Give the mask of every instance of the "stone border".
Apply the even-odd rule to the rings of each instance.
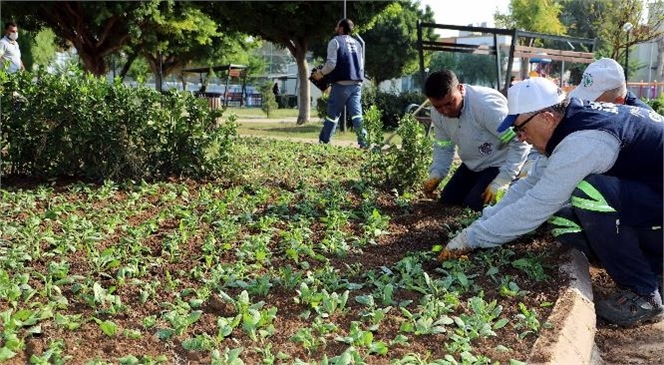
[[[559,269],[570,275],[570,284],[559,297],[548,320],[563,324],[558,328],[554,328],[543,332],[536,341],[529,356],[528,364],[571,364],[588,365],[597,360],[593,356],[594,340],[596,328],[596,320],[591,281],[588,264],[584,255],[577,250],[571,248],[566,255],[571,259]]]

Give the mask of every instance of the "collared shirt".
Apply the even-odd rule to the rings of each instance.
[[[5,64],[9,63],[8,66],[7,71],[11,73],[15,72],[20,70],[21,62],[21,54],[18,43],[15,41],[10,40],[6,35],[0,39],[0,60],[3,62],[0,65],[1,68],[5,68]]]
[[[473,86],[464,84],[464,99],[459,118],[447,118],[431,107],[431,113],[435,139],[434,146],[433,162],[429,170],[430,177],[444,178],[448,173],[453,160],[456,147],[459,158],[471,171],[481,171],[490,167],[499,167],[499,176],[506,181],[510,181],[517,176],[530,150],[530,145],[518,141],[515,137],[504,147],[501,141],[501,134],[497,132],[497,128],[506,116],[508,111],[506,98],[498,91],[487,87]]]

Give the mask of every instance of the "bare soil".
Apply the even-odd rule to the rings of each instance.
[[[461,209],[441,207],[436,201],[422,200],[406,210],[385,199],[382,208],[392,219],[387,230],[391,233],[380,238],[375,246],[367,247],[362,253],[336,259],[333,264],[342,274],[358,262],[366,270],[391,266],[413,251],[428,251],[435,245],[444,244],[451,230],[460,229],[455,219],[461,214]],[[43,325],[41,334],[27,337],[25,352],[4,363],[9,364],[28,364],[32,354],[43,354],[53,339],[64,339],[68,364],[82,364],[97,357],[113,363],[119,357],[129,354],[154,357],[166,354],[169,364],[210,364],[210,357],[200,352],[183,350],[180,337],[170,341],[162,341],[153,335],[132,339],[122,336],[106,337],[95,322],[89,322],[74,331],[66,330],[52,324]],[[555,302],[569,280],[556,269],[567,259],[561,254],[565,251],[542,229],[534,235],[527,236],[507,246],[519,256],[527,253],[548,251],[552,254],[547,258],[546,281],[538,282],[525,278],[522,272],[508,267],[504,273],[518,278],[522,289],[531,292],[528,296],[516,298],[503,304],[505,316],[510,318],[518,313],[518,303],[522,302],[528,307],[538,307],[541,302]],[[616,328],[599,321],[596,342],[604,362],[610,364],[664,364],[664,322],[628,329]],[[280,309],[275,326],[279,330],[270,339],[273,353],[281,351],[290,355],[290,359],[306,359],[310,356],[289,339],[296,331],[309,323],[299,316],[303,308],[293,302],[293,293],[274,286],[263,300]],[[113,320],[121,329],[141,329],[141,319],[151,315],[160,316],[165,309],[156,304],[173,301],[173,292],[158,289],[154,299],[142,305],[139,301],[138,287],[120,285],[116,293],[132,311],[113,316]],[[515,337],[497,336],[482,339],[478,347],[483,349],[482,354],[500,363],[509,363],[510,359],[527,359],[536,337],[529,336],[522,340]],[[436,358],[444,357],[443,335],[414,336],[407,347],[390,348],[390,357],[397,358],[409,353],[417,353]],[[232,315],[232,308],[215,296],[203,305],[204,315],[188,334],[216,333],[216,317]],[[163,280],[167,272],[190,271],[198,262],[184,261],[166,266],[150,268],[148,280]],[[603,270],[590,269],[596,297],[610,291],[613,284]],[[150,247],[153,255],[160,255],[160,238],[178,223],[166,220],[145,244]],[[479,268],[475,280],[476,284],[487,289],[484,300],[489,301],[500,296],[490,278],[485,275],[486,268]],[[71,255],[64,259],[71,263],[70,274],[96,275],[81,255]],[[183,257],[200,257],[201,242],[193,240],[180,247]],[[543,329],[541,335],[545,335],[561,325],[550,316],[552,307],[542,307],[538,314],[549,321],[552,329]],[[381,338],[392,339],[399,330],[399,323],[384,323],[381,327]],[[80,314],[85,318],[92,315],[91,309],[82,303],[71,302],[69,306],[71,314]],[[257,344],[242,333],[231,339],[236,347],[254,348]],[[328,354],[337,354],[344,350],[344,344],[329,341],[323,351]],[[348,328],[350,321],[358,317],[357,308],[344,318],[334,318],[341,327]],[[154,211],[133,217],[131,224],[136,225],[155,217],[159,212]],[[32,188],[35,182],[3,180],[3,185],[9,184],[21,188]],[[366,359],[368,364],[389,364],[389,359],[373,355]],[[418,299],[414,293],[399,292],[394,300]],[[128,198],[120,191],[105,203],[110,204]],[[34,270],[44,272],[49,262],[33,262]],[[544,364],[548,359],[533,353],[530,361]],[[312,225],[313,238],[322,236],[322,226]],[[246,364],[258,364],[263,359],[243,356]],[[69,181],[65,179],[53,183],[64,191]],[[508,353],[496,351],[498,344],[513,350]],[[425,269],[430,273],[439,264],[433,261]],[[0,300],[0,312],[8,309],[8,304]],[[195,192],[196,182],[187,182],[190,187]],[[106,287],[109,278],[99,277]],[[183,282],[183,286],[195,286],[194,282]],[[117,242],[109,241],[102,244],[112,245]],[[273,265],[282,264],[276,258]],[[41,283],[31,283],[37,289]],[[320,358],[321,353],[312,356]]]
[[[605,364],[664,364],[664,320],[657,323],[646,324],[632,328],[621,328],[598,319],[595,342],[600,351],[601,361]],[[590,271],[593,284],[593,293],[595,299],[605,297],[615,290],[615,284],[603,269],[591,267]]]
[[[120,357],[130,354],[154,357],[166,354],[169,364],[209,364],[211,360],[206,353],[184,350],[181,341],[188,337],[180,336],[168,341],[161,341],[153,334],[134,339],[123,336],[108,337],[102,333],[95,322],[87,322],[75,330],[67,330],[49,321],[42,324],[42,333],[26,337],[26,350],[5,364],[28,364],[31,355],[42,355],[53,339],[64,340],[65,355],[69,356],[68,364],[82,364],[96,358],[114,362]],[[457,219],[463,210],[441,207],[436,201],[422,200],[407,209],[395,206],[392,199],[385,199],[381,202],[383,213],[392,217],[388,230],[391,234],[383,236],[375,246],[369,246],[360,253],[334,259],[332,265],[343,275],[358,262],[364,271],[393,265],[411,251],[430,251],[434,245],[444,244],[451,230],[461,229]],[[529,252],[550,252],[545,264],[547,280],[538,282],[530,279],[521,271],[509,266],[503,268],[501,274],[508,274],[517,280],[522,290],[528,291],[530,295],[508,298],[500,295],[490,277],[485,275],[487,268],[480,266],[467,275],[476,275],[475,284],[486,289],[484,298],[487,302],[498,298],[503,306],[503,316],[510,319],[519,314],[518,304],[522,302],[529,308],[537,308],[539,316],[544,322],[549,316],[553,307],[540,307],[543,302],[555,302],[568,280],[557,268],[564,259],[563,252],[547,233],[542,231],[509,245],[517,258]],[[281,351],[289,355],[291,359],[320,359],[323,353],[330,355],[341,353],[348,345],[330,340],[320,353],[309,354],[289,339],[297,330],[310,324],[307,319],[300,317],[302,306],[293,302],[293,293],[275,285],[263,300],[279,310],[275,326],[278,330],[269,340],[273,353]],[[183,282],[174,290],[157,289],[153,300],[140,304],[138,287],[127,285],[118,286],[115,293],[131,310],[113,315],[110,319],[119,326],[119,332],[125,329],[143,330],[140,323],[148,316],[160,316],[167,308],[160,307],[159,303],[172,302],[176,293],[187,287],[196,287],[196,281],[187,282],[183,275]],[[537,336],[529,335],[522,339],[502,335],[480,339],[473,346],[481,354],[501,363],[509,363],[510,359],[527,359]],[[443,343],[447,340],[444,334],[411,337],[408,346],[395,346],[390,348],[390,359],[376,355],[370,355],[364,360],[369,364],[386,364],[409,353],[421,354],[425,358],[442,358],[446,355]],[[216,319],[220,316],[229,316],[233,314],[228,304],[213,296],[203,307],[203,317],[185,334],[190,337],[200,333],[217,334]],[[106,287],[113,285],[114,279],[92,272],[84,254],[69,254],[64,260],[70,263],[70,275],[94,276]],[[188,272],[199,263],[194,260],[185,260],[158,267],[150,267],[145,281],[164,281],[169,273]],[[161,255],[161,237],[179,224],[169,220],[161,222],[159,227],[143,245],[150,247],[151,255]],[[92,309],[66,290],[63,295],[70,298],[67,314],[80,314],[84,319],[94,316]],[[180,246],[181,257],[201,257],[201,242],[194,239]],[[393,339],[399,331],[399,323],[387,321],[381,324],[380,337],[385,340]],[[360,309],[356,305],[348,314],[333,321],[341,328],[348,328],[351,321],[358,319]],[[255,348],[258,344],[241,332],[230,339],[235,347]],[[142,213],[131,218],[130,224],[135,226],[159,214],[156,210]],[[401,291],[394,295],[397,302],[409,299],[416,300],[420,297],[416,292]],[[262,359],[254,352],[245,352],[242,356],[246,364],[258,364]],[[113,204],[127,198],[127,194],[119,191],[104,204]],[[47,270],[48,262],[37,261],[33,263],[33,270],[43,272]],[[323,235],[322,228],[315,224],[311,227],[314,239]],[[432,261],[424,269],[432,275],[439,263]],[[511,348],[509,352],[497,351],[499,344]],[[108,246],[118,244],[112,239],[99,243]],[[0,311],[8,310],[8,303],[0,301]],[[70,195],[71,203],[86,197]],[[197,183],[188,181],[190,191],[194,191]],[[272,260],[275,266],[285,263],[276,258]],[[32,287],[40,288],[43,283],[31,282]],[[559,323],[551,322],[551,328],[557,328]],[[55,188],[66,190],[66,184]]]

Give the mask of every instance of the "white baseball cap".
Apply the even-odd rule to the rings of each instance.
[[[570,92],[570,96],[585,100],[594,101],[601,96],[604,92],[618,88],[625,84],[625,79],[623,67],[617,62],[610,58],[601,58],[588,66],[582,76],[581,83]]]
[[[533,77],[517,83],[508,89],[508,115],[496,130],[501,133],[508,129],[514,122],[520,114],[538,111],[557,104],[564,100],[566,96],[564,92],[552,81],[543,77]]]

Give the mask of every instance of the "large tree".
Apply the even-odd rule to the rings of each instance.
[[[399,77],[406,74],[414,73],[419,68],[417,42],[417,20],[430,23],[435,23],[433,12],[428,5],[423,12],[419,7],[419,2],[404,1],[394,3],[389,6],[378,15],[372,28],[363,33],[362,36],[367,45],[365,65],[365,70],[376,86],[383,81]],[[435,41],[438,37],[433,28],[428,28],[423,36],[425,40]],[[428,59],[431,53],[427,52]]]
[[[646,3],[641,0],[618,0],[586,1],[562,0],[563,11],[560,17],[569,29],[569,35],[580,37],[599,38],[599,53],[603,56],[610,57],[616,60],[624,59],[627,49],[635,44],[662,40],[664,21],[663,2],[659,0]],[[629,41],[626,33],[622,27],[627,23],[631,23],[634,27],[629,34]],[[644,16],[647,11],[649,16]],[[630,64],[637,67],[636,63]]]
[[[83,2],[75,1],[19,2],[4,1],[0,3],[4,17],[15,19],[25,28],[29,30],[37,31],[45,27],[49,28],[59,37],[75,47],[85,69],[96,75],[104,75],[108,69],[105,58],[109,55],[121,49],[128,41],[130,37],[139,37],[142,28],[148,24],[150,19],[158,13],[159,0],[152,1],[98,2],[87,1]]]
[[[121,73],[121,77],[128,71],[131,64],[136,57],[144,57],[155,77],[156,89],[161,90],[162,78],[192,63],[199,65],[211,65],[211,63],[237,63],[237,56],[241,54],[247,54],[251,44],[257,43],[245,35],[238,32],[219,32],[217,24],[199,9],[186,2],[163,1],[159,5],[159,13],[150,20],[149,25],[142,30],[140,37],[130,39],[123,52],[126,56],[126,62]]]
[[[559,35],[565,34],[566,28],[561,22],[559,17],[563,7],[555,0],[510,0],[509,9],[508,14],[503,14],[497,11],[494,15],[495,22],[497,27],[522,29],[527,31]]]
[[[508,13],[504,14],[497,12],[494,15],[495,22],[497,27],[513,29],[519,29],[532,32],[542,33],[556,35],[564,35],[566,32],[566,28],[561,22],[559,18],[562,11],[562,6],[555,0],[510,0],[509,9]],[[541,41],[536,39],[523,37],[519,39],[520,45],[531,46],[545,46]],[[521,77],[525,77],[528,69],[528,59],[521,58]]]
[[[301,124],[307,122],[310,117],[310,102],[309,68],[306,58],[310,43],[330,38],[337,21],[343,17],[345,4],[347,17],[353,20],[356,25],[365,26],[383,9],[391,3],[384,1],[359,1],[343,2],[317,1],[282,1],[250,2],[220,1],[218,2],[196,3],[221,26],[228,30],[233,30],[242,32],[264,39],[289,50],[295,59],[298,69],[299,99],[299,111],[297,123]]]

